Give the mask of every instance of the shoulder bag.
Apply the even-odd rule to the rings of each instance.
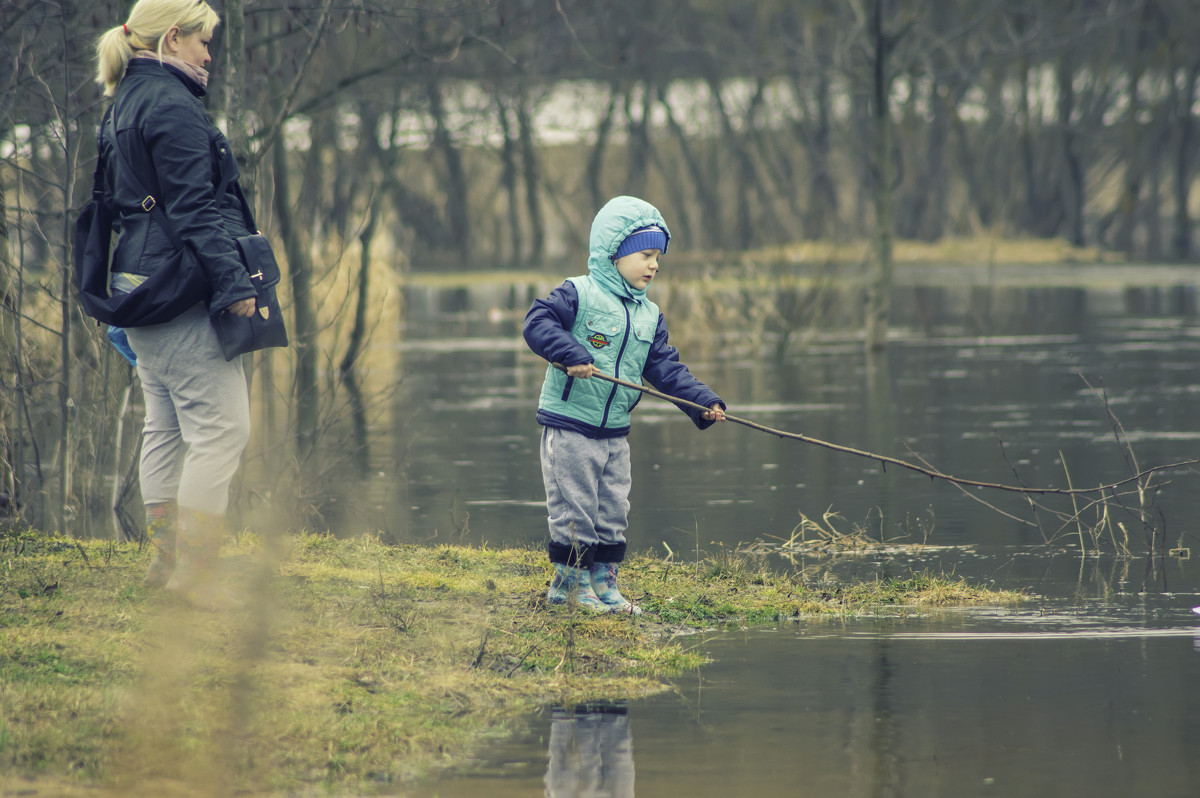
[[[277,298],[276,287],[281,278],[281,272],[268,239],[262,233],[235,237],[239,255],[256,290],[256,312],[248,317],[237,316],[225,310],[210,317],[227,361],[246,353],[272,347],[285,347],[289,344],[284,318]],[[237,192],[242,204],[244,214],[248,214],[249,206],[239,188]],[[255,229],[250,218],[250,229]]]

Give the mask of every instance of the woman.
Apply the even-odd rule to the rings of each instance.
[[[185,274],[184,263],[198,262],[202,276],[195,300],[169,322],[127,328],[128,340],[135,354],[146,405],[140,477],[148,534],[157,551],[145,579],[147,586],[163,586],[198,606],[221,609],[237,602],[213,582],[230,485],[250,432],[248,388],[240,359],[225,361],[209,317],[224,311],[247,317],[256,312],[255,290],[237,253],[234,237],[250,233],[237,183],[237,167],[227,139],[208,121],[202,101],[207,84],[208,45],[220,17],[204,0],[137,0],[127,21],[103,34],[97,43],[98,81],[114,100],[98,140],[109,203],[120,235],[112,260],[112,292],[135,292],[148,277],[166,269]]]

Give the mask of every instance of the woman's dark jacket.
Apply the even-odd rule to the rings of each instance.
[[[179,251],[161,225],[141,206],[148,192],[153,195],[187,250],[197,259],[208,282],[209,296],[196,298],[207,301],[211,313],[215,315],[237,301],[257,295],[239,256],[233,237],[250,234],[243,208],[244,201],[236,184],[238,168],[227,138],[209,121],[201,100],[205,89],[173,66],[148,59],[132,58],[119,85],[113,106],[116,132],[125,160],[114,150],[113,127],[103,125],[99,145],[106,168],[107,205],[114,210],[114,228],[121,233],[113,256],[112,271],[148,276],[163,268],[178,268],[185,253]],[[223,181],[227,187],[219,198],[214,195]],[[130,177],[126,163],[136,172],[136,181]]]

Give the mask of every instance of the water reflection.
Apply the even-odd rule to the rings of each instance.
[[[1130,597],[1083,606],[1059,599],[1038,600],[1041,608],[952,612],[935,615],[806,621],[714,637],[703,643],[713,664],[679,680],[673,693],[634,702],[607,718],[588,707],[555,711],[549,721],[548,769],[545,715],[534,719],[532,732],[502,745],[477,775],[424,784],[418,795],[466,798],[507,795],[625,795],[750,796],[1058,796],[1194,798],[1200,781],[1200,694],[1193,688],[1200,677],[1200,629],[1188,606],[1195,603],[1193,592],[1181,608],[1178,597]],[[631,717],[638,727],[636,786],[628,733]],[[626,761],[628,781],[619,781],[611,770]]]
[[[626,702],[595,702],[571,707],[554,706],[549,739],[548,766],[545,777],[545,798],[633,798],[635,777],[629,717]]]

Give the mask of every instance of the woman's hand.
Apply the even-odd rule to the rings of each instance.
[[[707,412],[702,413],[701,417],[705,420],[722,422],[726,421],[724,410],[725,408],[719,403],[714,403]]]
[[[250,297],[236,302],[227,307],[226,311],[233,315],[247,318],[252,316],[257,311],[256,301],[254,297]]]

